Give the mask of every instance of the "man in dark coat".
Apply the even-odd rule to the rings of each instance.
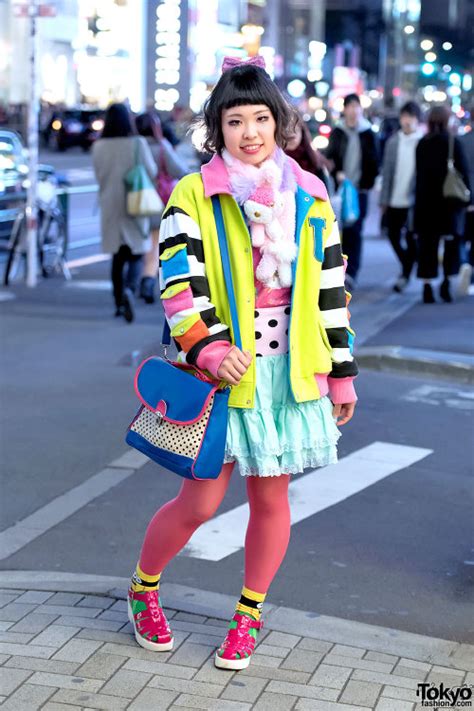
[[[343,251],[348,257],[348,264],[346,278],[348,287],[352,288],[355,284],[360,265],[362,246],[362,229],[368,206],[368,192],[373,187],[378,171],[378,154],[375,135],[370,124],[363,116],[359,97],[355,94],[350,94],[344,98],[344,113],[343,118],[332,131],[326,152],[326,156],[331,162],[332,172],[337,184],[346,178],[351,181],[358,190],[360,211],[359,219],[350,226],[343,227],[342,238]]]

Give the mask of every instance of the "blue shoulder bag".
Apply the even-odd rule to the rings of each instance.
[[[199,480],[217,479],[223,466],[227,429],[230,386],[220,387],[220,383],[210,378],[193,366],[154,356],[144,361],[137,370],[135,377],[135,391],[142,404],[127,431],[126,442],[165,468],[185,478]],[[217,195],[212,200],[223,270],[230,308],[233,340],[238,347],[242,348],[227,242],[221,206]],[[162,341],[163,345],[170,345],[170,330],[165,318]]]

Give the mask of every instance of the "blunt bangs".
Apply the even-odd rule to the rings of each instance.
[[[267,73],[262,68],[242,65],[224,72],[204,105],[203,120],[206,131],[204,146],[204,150],[209,153],[221,153],[225,146],[221,126],[223,110],[245,105],[266,105],[271,112],[276,124],[275,138],[276,142],[281,148],[285,148],[288,140],[294,130],[296,114]]]

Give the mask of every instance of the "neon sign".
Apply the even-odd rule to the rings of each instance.
[[[157,87],[154,93],[155,108],[162,111],[171,111],[180,98],[180,94],[177,88],[181,77],[181,57],[180,53],[181,29],[181,0],[161,0],[156,7],[155,40],[156,44],[155,53],[155,82]]]

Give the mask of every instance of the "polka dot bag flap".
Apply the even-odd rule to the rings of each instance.
[[[219,389],[219,384],[191,366],[166,360],[158,357],[151,357],[140,364],[135,377],[135,389],[141,405],[127,432],[126,442],[146,455],[155,462],[183,477],[193,479],[216,479],[222,468],[227,428],[229,388]]]

